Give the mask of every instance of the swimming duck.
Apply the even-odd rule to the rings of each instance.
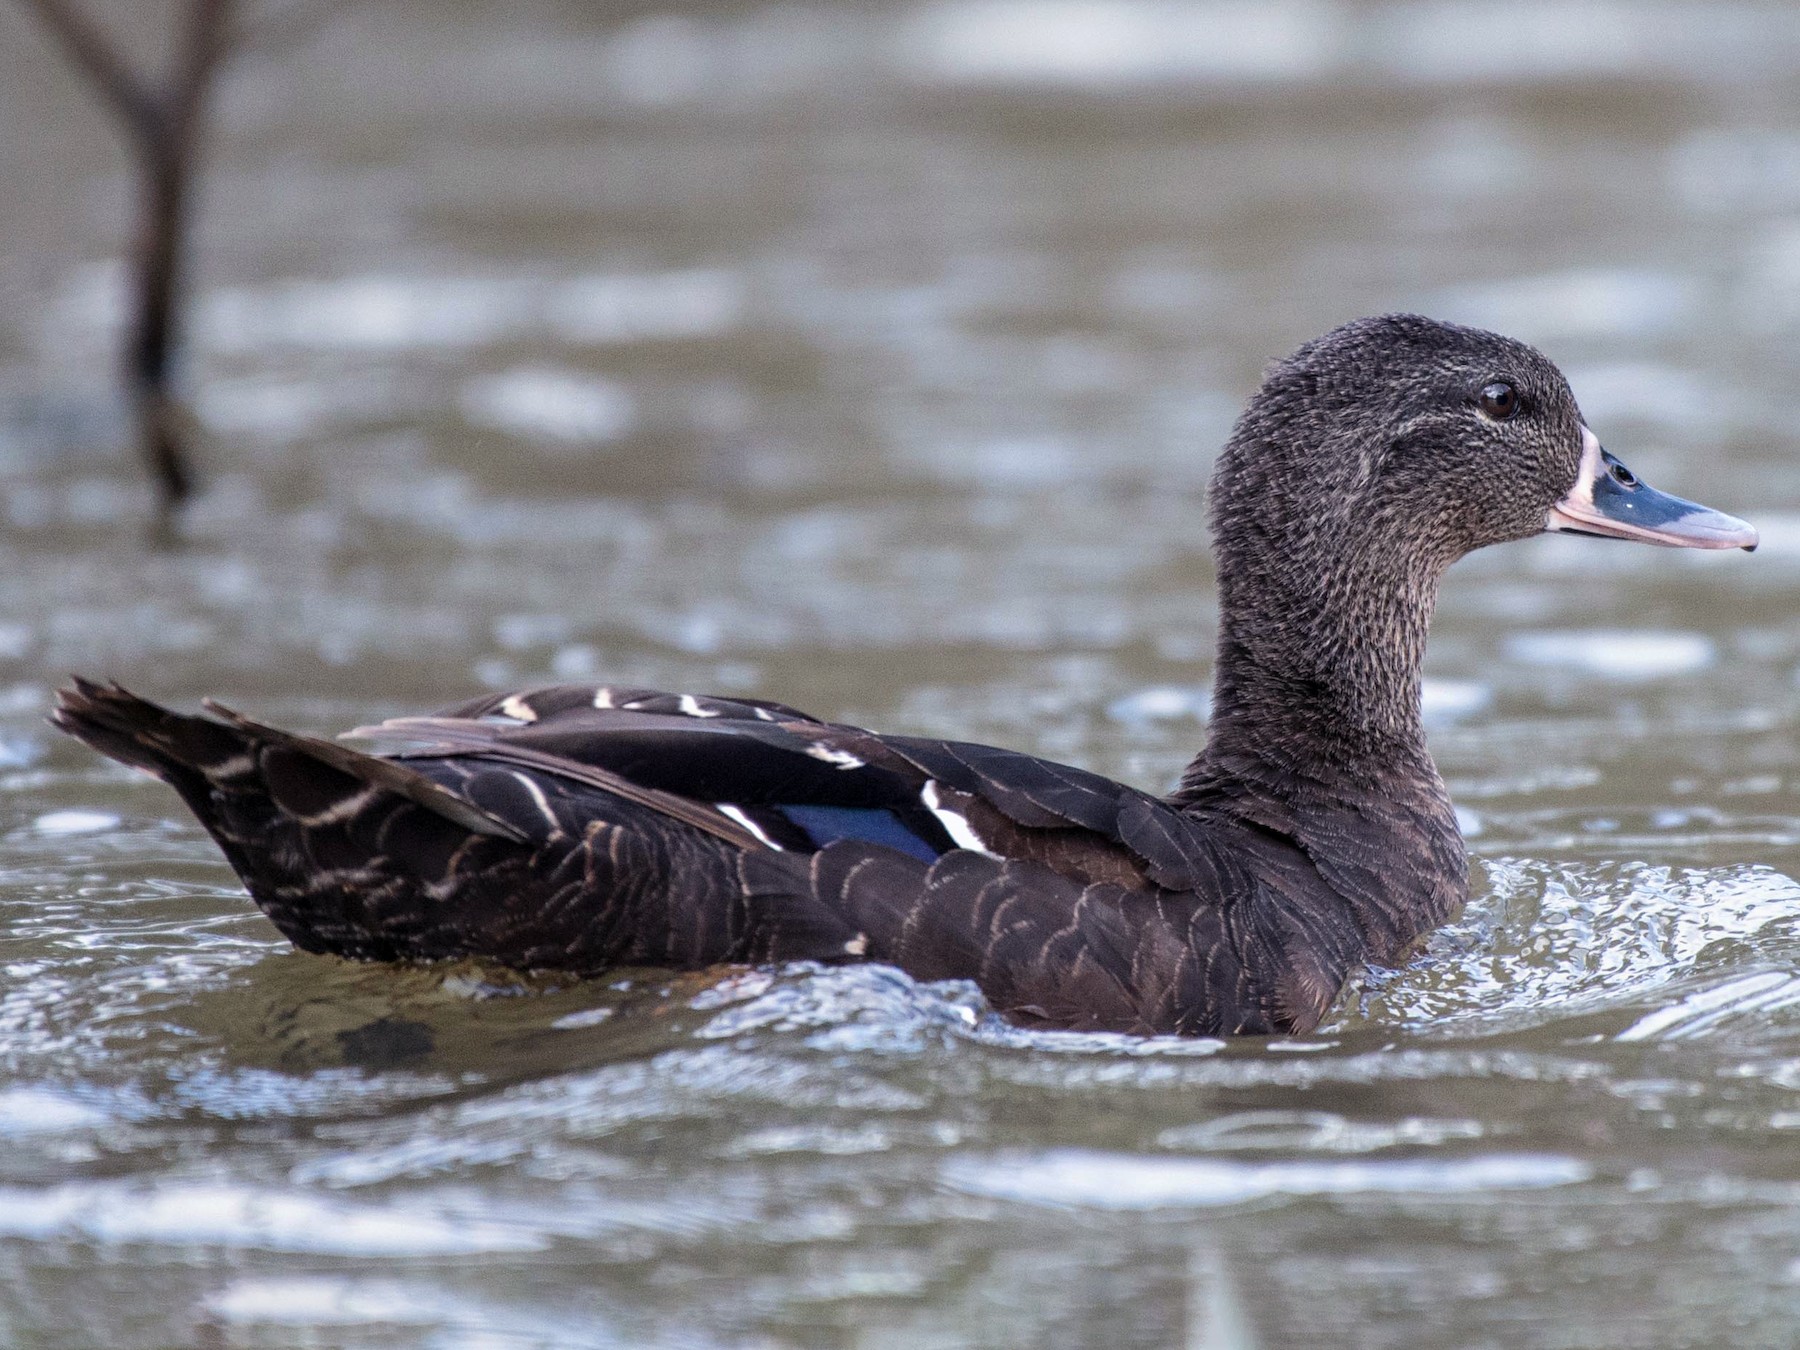
[[[492,696],[350,732],[389,744],[379,755],[265,725],[209,701],[210,717],[170,712],[119,687],[76,680],[50,718],[62,731],[170,783],[213,836],[263,912],[299,948],[374,961],[483,956],[519,967],[591,973],[626,964],[685,968],[794,960],[891,962],[920,979],[972,979],[1008,1018],[1045,1027],[1187,1034],[1306,1032],[1319,1022],[1358,963],[1394,964],[1467,898],[1465,845],[1421,727],[1421,664],[1440,577],[1472,550],[1553,530],[1680,547],[1754,549],[1758,535],[1746,522],[1651,489],[1600,446],[1557,367],[1529,345],[1410,314],[1344,324],[1270,367],[1212,475],[1210,510],[1221,597],[1210,739],[1165,797],[1012,750],[835,725],[774,702],[568,683]]]

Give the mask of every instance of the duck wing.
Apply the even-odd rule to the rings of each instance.
[[[779,704],[610,686],[559,685],[473,700],[428,716],[395,718],[348,734],[405,743],[389,753],[396,759],[463,760],[502,773],[545,774],[611,791],[741,846],[809,853],[847,839],[891,848],[927,864],[954,850],[1035,861],[1074,880],[1188,891],[1201,881],[1196,858],[1207,849],[1203,829],[1157,798],[1099,775],[1021,753],[967,742],[878,735],[858,727],[826,723]],[[478,776],[466,790],[492,809],[501,783],[484,793]]]

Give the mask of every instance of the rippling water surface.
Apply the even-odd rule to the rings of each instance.
[[[187,384],[204,431],[208,486],[179,548],[150,549],[109,383],[127,178],[107,128],[16,10],[0,7],[0,1006],[0,1341],[17,1346],[681,1347],[1791,1345],[1800,1312],[1800,484],[1794,416],[1800,310],[1800,17],[1779,4],[1475,4],[951,0],[923,4],[359,6],[232,66],[203,202]],[[1213,615],[1201,496],[1213,453],[1265,361],[1346,316],[1406,306],[1510,329],[1558,359],[1606,443],[1655,484],[1755,518],[1766,547],[1720,559],[1552,538],[1471,558],[1447,586],[1429,660],[1428,721],[1474,852],[1474,903],[1403,969],[1368,972],[1315,1037],[1234,1044],[1024,1034],[992,1020],[973,991],[866,968],[558,982],[479,967],[395,971],[300,955],[278,940],[171,792],[51,735],[40,718],[65,671],[114,674],[179,703],[209,694],[321,731],[516,683],[591,677],[774,698],[882,728],[1004,741],[1160,788],[1204,738]]]

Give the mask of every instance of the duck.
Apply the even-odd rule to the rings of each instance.
[[[1446,569],[1473,550],[1553,532],[1685,548],[1754,550],[1758,533],[1745,521],[1653,489],[1601,446],[1558,367],[1529,344],[1408,313],[1342,324],[1270,365],[1216,461],[1208,501],[1220,599],[1212,709],[1206,742],[1171,791],[1161,795],[1017,750],[833,724],[776,702],[597,684],[558,684],[492,695],[344,733],[372,750],[267,725],[208,699],[199,715],[170,711],[114,683],[77,679],[60,693],[51,723],[100,752],[165,780],[210,833],[260,909],[297,948],[365,961],[414,962],[467,958],[586,977],[619,968],[882,962],[924,981],[974,981],[994,1011],[1020,1026],[1144,1035],[1296,1035],[1316,1029],[1358,967],[1400,965],[1470,894],[1464,838],[1422,728],[1421,673],[1430,619]]]

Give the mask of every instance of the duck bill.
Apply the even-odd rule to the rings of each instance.
[[[1545,530],[1633,540],[1668,547],[1754,551],[1760,538],[1755,528],[1743,520],[1658,491],[1635,477],[1621,462],[1605,450],[1593,432],[1583,426],[1583,458],[1577,482],[1569,494],[1549,510]]]

